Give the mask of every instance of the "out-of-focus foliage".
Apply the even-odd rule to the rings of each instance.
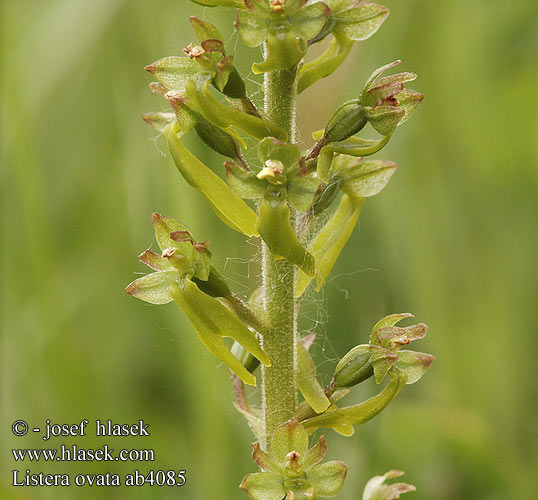
[[[0,497],[16,499],[121,499],[130,493],[113,488],[8,488],[12,469],[51,472],[88,473],[159,469],[187,469],[188,484],[180,491],[148,486],[136,491],[136,498],[236,498],[239,481],[251,467],[248,431],[231,405],[232,393],[226,370],[198,342],[194,331],[174,306],[149,307],[122,293],[125,283],[146,271],[134,257],[143,245],[152,246],[151,211],[179,217],[201,240],[210,238],[216,255],[229,257],[216,263],[241,295],[259,271],[250,260],[257,247],[243,244],[243,237],[221,225],[194,190],[184,183],[164,153],[166,143],[139,118],[163,102],[149,92],[143,67],[165,54],[179,53],[194,38],[188,22],[189,14],[217,21],[231,47],[233,12],[224,14],[183,1],[99,0],[3,2],[1,19],[2,213],[2,445]],[[305,140],[325,123],[337,103],[357,97],[360,85],[380,61],[398,58],[420,75],[415,85],[426,97],[416,116],[388,147],[399,168],[387,190],[368,204],[325,289],[328,320],[311,292],[303,296],[304,329],[317,324],[318,338],[311,350],[327,383],[335,360],[358,343],[365,343],[375,319],[394,311],[412,311],[431,328],[421,348],[438,356],[428,377],[393,403],[391,411],[357,430],[358,440],[326,436],[351,469],[340,499],[358,499],[368,478],[392,468],[403,469],[418,491],[406,498],[477,500],[531,499],[537,490],[536,391],[538,210],[537,165],[538,10],[535,2],[386,0],[391,14],[373,42],[363,42],[338,72],[301,94],[300,134]],[[82,418],[150,423],[151,438],[69,439],[44,442],[36,435],[16,439],[7,431],[17,417],[39,427],[48,418],[57,423],[78,423]],[[8,451],[14,447],[51,447],[72,442],[82,447],[155,448],[155,463],[25,463],[16,467]],[[237,45],[238,70],[245,76],[259,49],[244,49]],[[206,163],[222,173],[220,157],[208,156]],[[199,156],[204,147],[193,138],[191,148]],[[250,90],[259,103],[258,85],[250,80]]]

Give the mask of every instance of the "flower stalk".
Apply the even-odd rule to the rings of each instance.
[[[323,427],[347,437],[386,408],[407,384],[416,383],[433,363],[434,356],[401,348],[426,336],[427,325],[395,326],[413,316],[407,313],[392,314],[375,323],[367,343],[354,346],[335,366],[333,378],[325,389],[318,381],[316,363],[309,350],[316,335],[297,332],[297,316],[302,295],[313,281],[317,292],[323,288],[340,254],[354,230],[368,198],[379,194],[396,171],[396,163],[374,157],[390,140],[399,125],[408,120],[424,96],[403,86],[417,75],[405,72],[382,77],[401,61],[384,65],[372,74],[357,97],[340,105],[319,131],[313,133],[314,145],[303,151],[296,142],[296,96],[337,69],[349,54],[352,45],[373,36],[388,16],[388,8],[376,4],[346,0],[194,0],[203,6],[237,8],[236,27],[240,38],[248,47],[263,47],[263,59],[252,64],[253,74],[265,74],[263,112],[255,105],[219,30],[207,21],[191,17],[191,24],[198,40],[188,45],[183,54],[162,58],[145,68],[158,80],[149,86],[171,106],[170,112],[148,113],[142,118],[164,136],[179,174],[206,202],[226,226],[249,237],[260,237],[262,281],[248,302],[234,293],[223,275],[211,264],[210,241],[198,242],[187,228],[171,217],[153,213],[153,223],[160,254],[147,249],[138,259],[155,271],[132,282],[126,292],[153,305],[175,302],[191,323],[202,344],[231,370],[237,410],[243,415],[256,438],[253,457],[261,472],[247,474],[240,486],[253,500],[303,500],[337,496],[343,487],[348,467],[341,461],[321,462],[328,448],[323,435],[310,447],[310,435]],[[403,483],[385,484],[385,480],[402,475],[398,470],[373,478],[366,487],[364,499],[396,498],[414,487]],[[221,172],[205,164],[183,144],[183,135],[194,133],[219,157],[227,158]],[[341,400],[361,383],[385,384],[374,396],[358,404],[341,407]],[[325,53],[307,64],[303,61],[309,47],[327,38],[332,38]],[[252,404],[244,384],[261,387],[261,402]],[[257,161],[245,153],[247,136],[256,141]],[[358,136],[368,124],[380,137],[373,139]]]

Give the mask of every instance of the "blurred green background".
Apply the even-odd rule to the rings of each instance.
[[[246,498],[237,488],[245,472],[255,471],[248,444],[253,438],[233,407],[229,372],[204,350],[183,315],[174,305],[152,307],[122,293],[124,286],[146,270],[135,257],[147,247],[155,248],[149,214],[154,210],[181,219],[200,240],[211,238],[215,261],[245,297],[260,271],[252,260],[255,245],[221,224],[174,170],[163,140],[139,118],[145,112],[167,108],[162,99],[150,93],[144,66],[163,56],[177,54],[192,38],[187,15],[198,15],[221,23],[257,101],[262,97],[248,64],[259,52],[242,50],[232,29],[233,13],[204,9],[184,0],[44,0],[8,1],[1,4],[2,98],[2,271],[2,431],[0,497],[18,499],[217,499]],[[321,298],[308,294],[301,328],[318,332],[314,353],[326,382],[336,359],[357,343],[364,343],[374,322],[387,313],[409,311],[430,326],[429,336],[415,347],[438,358],[422,382],[406,389],[383,415],[358,429],[351,440],[327,431],[330,459],[344,459],[351,469],[341,499],[359,499],[366,479],[395,467],[406,471],[405,479],[419,488],[405,499],[472,500],[537,499],[538,442],[537,413],[538,189],[538,8],[536,1],[386,0],[393,13],[375,37],[355,47],[345,67],[301,96],[299,128],[306,145],[311,131],[322,127],[338,102],[355,96],[372,69],[400,57],[420,78],[411,86],[427,95],[421,107],[380,156],[401,166],[386,190],[366,203],[360,222]],[[182,488],[9,488],[13,468],[50,473],[128,472],[136,469],[187,469],[188,484]],[[106,444],[116,448],[154,448],[157,460],[150,464],[50,463],[14,464],[10,448],[76,443],[83,448]],[[59,439],[45,443],[36,435],[17,438],[10,433],[11,422],[21,418],[38,427],[47,419],[57,423],[78,423],[82,418],[150,423],[151,438]],[[374,390],[371,382],[355,396],[357,400]],[[208,156],[207,161],[218,166],[222,159]],[[203,155],[201,144],[191,143]]]

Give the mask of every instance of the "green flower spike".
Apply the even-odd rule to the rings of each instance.
[[[369,480],[365,487],[362,500],[395,500],[399,498],[401,494],[413,491],[417,490],[413,485],[402,483],[385,484],[386,480],[396,478],[404,475],[404,472],[397,470],[392,470],[381,476],[375,476]]]
[[[253,460],[258,464],[262,472],[248,474],[243,480],[240,486],[253,500],[314,500],[319,497],[334,497],[341,491],[347,472],[347,466],[341,461],[332,461],[320,464],[328,449],[323,435],[319,440],[309,451],[308,446],[308,434],[302,425],[298,423],[296,419],[291,419],[276,429],[271,440],[271,448],[269,453],[262,451],[258,442],[254,444]]]
[[[320,79],[330,75],[342,64],[348,55],[354,42],[367,40],[378,30],[389,14],[389,10],[385,7],[374,3],[364,3],[353,0],[325,0],[332,12],[325,26],[321,32],[311,43],[319,42],[330,34],[334,37],[325,52],[314,60],[303,65],[299,72],[298,79],[298,93],[302,92]]]
[[[330,13],[329,7],[321,2],[305,5],[308,0],[245,0],[246,10],[241,10],[238,14],[236,21],[236,26],[243,41],[248,47],[256,47],[266,42],[265,61],[253,64],[252,69],[254,73],[263,73],[292,67],[298,63],[306,53],[307,47],[307,41],[316,37],[325,25]]]
[[[152,215],[156,238],[162,252],[161,256],[147,249],[138,259],[156,271],[132,282],[126,289],[127,293],[152,304],[165,304],[174,300],[186,314],[195,328],[200,339],[212,354],[222,361],[247,384],[256,385],[256,380],[228,349],[222,338],[230,337],[240,344],[266,366],[270,366],[270,360],[260,346],[255,334],[224,305],[215,296],[231,297],[231,293],[223,279],[210,265],[211,254],[208,249],[209,242],[196,243],[187,228],[174,219],[154,213]]]

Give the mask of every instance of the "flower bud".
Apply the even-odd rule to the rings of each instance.
[[[352,349],[349,353],[344,356],[335,369],[334,381],[334,385],[338,387],[351,387],[369,378],[373,375],[373,367],[370,361],[371,352],[369,345],[359,345]]]
[[[423,94],[404,88],[404,83],[415,80],[418,75],[408,72],[404,72],[380,78],[385,71],[398,65],[402,62],[397,60],[376,70],[368,80],[360,96],[360,102],[364,106],[367,119],[378,132],[386,136],[392,134],[397,126],[405,122],[410,116],[423,99]]]

